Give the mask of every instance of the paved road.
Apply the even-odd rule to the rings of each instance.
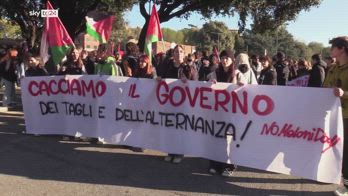
[[[176,165],[163,162],[164,154],[156,151],[148,150],[143,153],[134,153],[126,149],[114,146],[102,145],[93,145],[87,142],[63,142],[59,136],[36,136],[21,134],[25,129],[22,111],[10,111],[8,112],[0,112],[0,195],[22,196],[31,195],[35,196],[42,195],[70,195],[77,196],[96,195],[100,196],[107,195],[209,195],[289,195],[300,196],[304,195],[321,196],[332,195],[336,185],[318,183],[313,181],[241,167],[235,173],[233,177],[227,178],[211,175],[207,171],[208,161],[198,158],[185,158],[181,164]]]

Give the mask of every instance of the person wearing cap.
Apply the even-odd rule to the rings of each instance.
[[[100,44],[97,51],[96,64],[95,70],[95,74],[103,75],[122,76],[123,76],[123,73],[120,67],[118,66],[117,66],[115,58],[112,57],[107,55],[107,44]]]
[[[341,196],[342,195],[348,195],[348,138],[348,121],[348,36],[343,36],[341,37],[337,37],[331,40],[330,39],[331,49],[331,56],[336,59],[336,64],[329,72],[327,78],[324,82],[324,87],[333,88],[333,92],[335,96],[340,97],[342,106],[343,119],[344,137],[343,153],[342,170],[342,185],[338,187],[334,194]]]
[[[244,53],[241,53],[237,56],[236,61],[237,69],[239,70],[244,77],[246,81],[246,84],[258,84],[256,77],[253,70],[252,69],[250,65],[249,58],[249,56],[248,55]]]

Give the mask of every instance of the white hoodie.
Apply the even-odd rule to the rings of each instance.
[[[246,84],[258,84],[256,77],[252,69],[251,68],[249,60],[249,56],[248,55],[244,53],[241,53],[237,56],[236,61],[236,69],[238,69],[239,65],[244,64],[246,64],[248,67],[248,71],[244,73],[240,72],[244,77],[246,81]]]

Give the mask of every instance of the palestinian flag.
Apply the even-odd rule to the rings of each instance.
[[[44,20],[44,27],[42,36],[41,40],[40,55],[44,62],[45,63],[47,62],[51,54],[54,65],[58,65],[61,61],[64,58],[71,47],[75,47],[73,42],[61,21],[58,17],[46,17]],[[53,9],[52,5],[48,0],[46,6],[48,7],[45,9]],[[49,51],[50,49],[50,53],[49,55]]]
[[[113,15],[100,13],[101,12],[92,11],[87,14],[86,19],[87,23],[86,24],[86,32],[91,36],[101,43],[105,43],[109,40],[111,33],[112,29],[112,25],[115,18]]]
[[[145,42],[145,52],[151,60],[152,56],[152,43],[155,42],[162,40],[163,40],[162,31],[161,33],[160,23],[158,15],[155,4],[154,4],[152,8],[151,16],[150,17],[149,24],[147,28],[147,30]]]

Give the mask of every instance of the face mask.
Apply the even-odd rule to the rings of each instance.
[[[249,69],[247,64],[242,64],[238,66],[239,71],[243,72],[241,73],[246,73]]]

